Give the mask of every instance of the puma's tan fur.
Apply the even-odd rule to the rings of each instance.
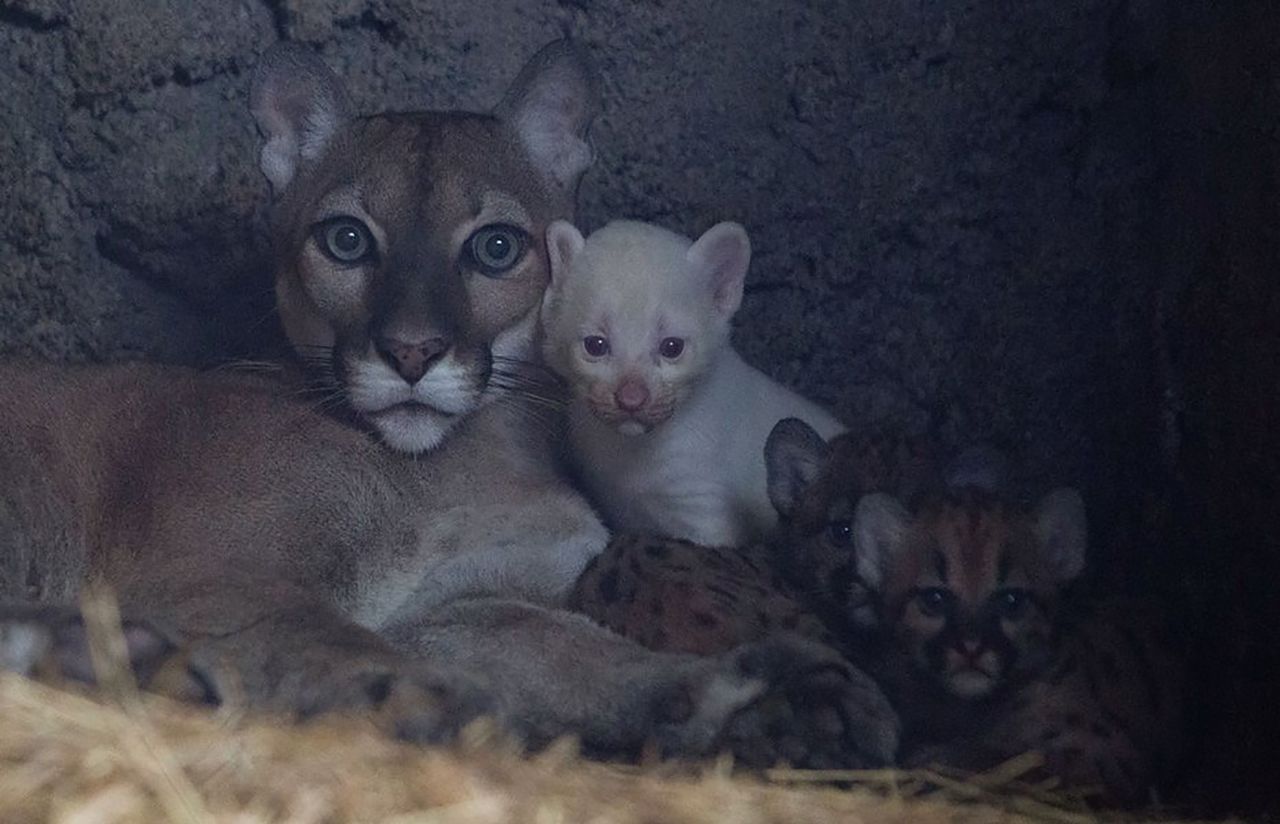
[[[533,743],[570,732],[595,751],[625,754],[655,739],[667,753],[697,755],[725,746],[752,761],[766,761],[811,718],[807,752],[830,763],[884,762],[896,749],[897,720],[873,683],[823,648],[794,639],[775,639],[710,658],[651,653],[557,607],[608,535],[584,500],[557,476],[537,410],[547,400],[530,376],[528,322],[547,280],[544,227],[571,214],[574,189],[591,156],[583,137],[594,107],[589,76],[565,44],[554,44],[535,57],[494,115],[433,112],[355,117],[336,79],[304,48],[285,45],[268,54],[255,82],[253,110],[266,139],[260,162],[276,194],[277,297],[287,333],[327,404],[339,401],[357,426],[324,414],[292,387],[230,373],[201,374],[144,364],[80,369],[18,362],[0,367],[0,541],[0,586],[12,605],[0,613],[5,668],[31,672],[33,655],[70,662],[78,652],[60,629],[75,621],[73,610],[32,612],[29,601],[70,606],[85,581],[100,579],[116,589],[127,617],[181,643],[215,699],[233,679],[253,704],[305,715],[337,707],[375,707],[396,732],[418,740],[435,740],[482,711]],[[767,693],[792,707],[785,730],[764,714],[780,707]]]

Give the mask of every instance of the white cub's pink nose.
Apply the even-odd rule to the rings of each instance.
[[[629,412],[634,412],[643,408],[648,401],[650,396],[647,387],[642,381],[634,379],[627,379],[616,388],[614,395],[615,402],[620,409]]]

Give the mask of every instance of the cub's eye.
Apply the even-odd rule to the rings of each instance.
[[[661,356],[669,360],[673,360],[679,357],[682,353],[684,349],[684,339],[675,337],[667,337],[661,341],[659,349]]]
[[[582,341],[583,347],[587,354],[593,357],[602,357],[608,354],[610,349],[607,339],[601,336],[586,336]]]
[[[827,531],[827,537],[831,544],[841,547],[849,546],[852,542],[852,526],[849,520],[832,521],[828,526]]]
[[[313,228],[313,235],[318,246],[323,253],[336,262],[347,265],[352,265],[373,257],[375,250],[375,243],[369,230],[364,223],[354,217],[342,216],[323,221]]]
[[[467,241],[464,248],[473,265],[480,273],[490,277],[498,277],[510,270],[522,259],[528,244],[528,236],[524,231],[516,227],[503,224],[491,224],[476,230]]]
[[[1030,599],[1029,592],[1019,589],[1007,589],[997,592],[993,597],[996,608],[1002,618],[1009,619],[1015,619],[1021,616],[1025,611]]]
[[[945,612],[950,603],[951,593],[945,589],[937,588],[927,588],[917,592],[916,599],[921,611],[928,616],[939,616]]]

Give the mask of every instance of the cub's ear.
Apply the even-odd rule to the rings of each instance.
[[[266,141],[260,155],[260,167],[277,196],[285,190],[303,163],[314,160],[322,154],[340,128],[352,117],[352,107],[348,97],[338,80],[316,54],[300,44],[287,42],[275,45],[265,53],[256,68],[251,91],[251,111]]]
[[[1065,487],[1054,490],[1046,495],[1037,506],[1035,514],[1035,528],[1042,552],[1042,560],[1057,581],[1064,583],[1075,579],[1084,570],[1088,533],[1085,505],[1081,496],[1075,489]]]
[[[579,230],[572,224],[564,220],[556,220],[549,225],[546,231],[546,239],[550,269],[551,287],[557,288],[563,285],[565,277],[575,257],[585,244],[585,239]]]
[[[765,445],[765,456],[768,497],[780,516],[789,517],[793,515],[807,489],[819,475],[828,458],[830,450],[827,444],[813,428],[799,418],[787,418],[779,421],[770,432]]]
[[[575,189],[581,175],[591,164],[594,155],[585,136],[598,107],[594,75],[584,58],[569,40],[559,40],[546,45],[528,62],[494,111],[495,115],[513,126],[538,171],[569,192]]]
[[[878,589],[883,585],[888,568],[903,546],[905,537],[910,524],[910,515],[896,499],[884,493],[872,493],[862,497],[855,510],[853,529],[857,573],[874,589]]]
[[[725,318],[731,317],[741,305],[744,282],[751,256],[751,247],[747,233],[741,225],[731,222],[722,222],[708,229],[689,249],[686,256],[696,276],[703,278],[711,291],[714,309]]]

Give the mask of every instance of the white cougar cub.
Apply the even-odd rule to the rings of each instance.
[[[772,427],[783,417],[800,417],[829,439],[844,428],[833,416],[745,363],[729,343],[730,320],[740,306],[751,247],[745,230],[736,223],[718,223],[695,242],[662,228],[633,221],[614,221],[586,238],[563,219],[546,229],[552,276],[541,312],[544,359],[570,384],[569,439],[571,458],[588,492],[613,529],[656,533],[709,545],[741,545],[762,537],[777,521],[768,497],[763,447]]]

